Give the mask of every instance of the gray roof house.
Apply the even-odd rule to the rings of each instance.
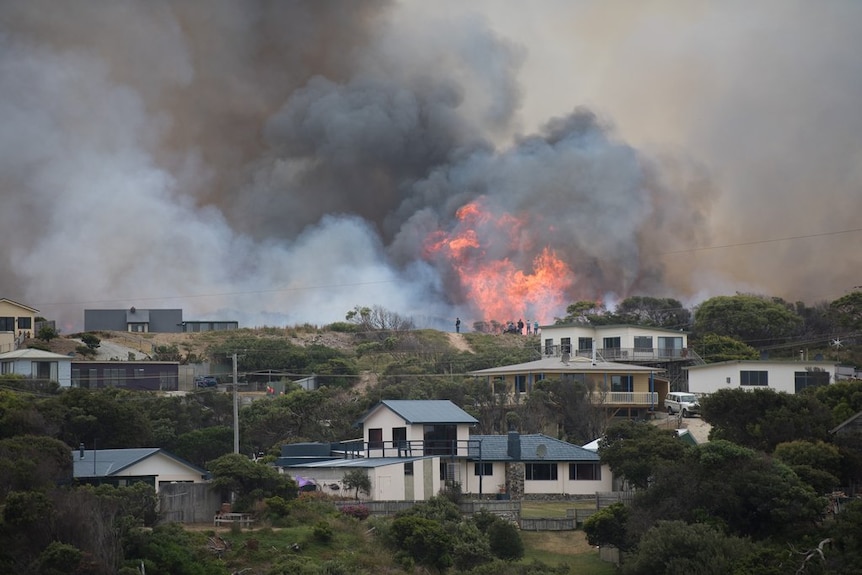
[[[371,479],[372,491],[367,498],[374,500],[423,500],[435,495],[448,484],[457,483],[463,492],[478,495],[496,494],[502,490],[513,497],[550,494],[573,495],[609,491],[611,486],[611,472],[602,466],[597,454],[545,435],[520,435],[513,431],[506,435],[469,435],[470,428],[478,422],[475,418],[449,400],[385,400],[370,409],[358,422],[363,428],[363,439],[352,449],[345,444],[340,452],[338,446],[283,446],[281,462],[285,473],[300,475],[327,489],[340,490],[344,473],[352,469],[363,469]]]
[[[157,493],[161,485],[172,483],[205,483],[209,481],[209,472],[160,448],[145,448],[88,450],[80,448],[71,452],[73,459],[73,475],[75,480],[84,483],[107,484],[124,486],[139,482],[144,482],[153,486]]]

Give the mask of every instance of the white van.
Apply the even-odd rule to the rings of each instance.
[[[677,413],[681,413],[682,417],[688,417],[691,415],[700,414],[700,406],[697,398],[694,394],[686,392],[669,392],[665,398],[664,403],[668,415],[673,415]]]

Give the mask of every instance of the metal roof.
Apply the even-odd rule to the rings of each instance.
[[[9,352],[0,355],[0,360],[21,359],[46,360],[56,360],[63,359],[71,361],[73,358],[67,355],[59,354],[34,348],[24,348]]]
[[[408,424],[421,423],[448,424],[477,424],[478,420],[449,400],[383,400],[377,405],[370,409],[358,422],[362,423],[367,420],[369,416],[382,407],[386,407],[404,419]]]
[[[539,360],[518,364],[509,365],[467,372],[471,375],[503,375],[517,373],[635,373],[665,372],[665,370],[652,367],[633,364],[597,361],[594,363],[591,359],[578,356],[571,357],[564,363],[560,357],[546,356]]]
[[[516,434],[520,441],[521,456],[519,461],[533,462],[542,461],[574,461],[597,462],[601,459],[597,453],[576,445],[541,434]],[[508,452],[509,439],[508,435],[474,435],[470,437],[469,458],[476,460],[480,459],[484,461],[513,461]],[[479,440],[482,448],[475,444],[475,440]]]
[[[201,473],[201,475],[208,475],[207,471],[198,467],[193,464],[159,448],[133,448],[131,449],[124,449],[84,450],[84,458],[80,457],[80,450],[72,450],[73,477],[106,477],[111,476],[133,465],[159,453]]]

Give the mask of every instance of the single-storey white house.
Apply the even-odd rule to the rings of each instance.
[[[735,360],[687,367],[689,374],[688,380],[690,392],[698,394],[710,394],[722,389],[740,388],[744,389],[769,388],[780,392],[797,393],[808,387],[827,385],[836,381],[839,364],[831,361],[777,360]]]
[[[74,480],[84,483],[107,484],[118,486],[127,486],[141,481],[153,487],[158,494],[160,485],[175,483],[207,483],[210,477],[208,472],[160,448],[133,448],[131,449],[115,449],[91,450],[81,449],[72,451]]]
[[[470,429],[478,421],[449,400],[385,400],[370,409],[358,422],[363,426],[363,439],[350,447],[346,443],[343,450],[316,449],[310,444],[287,445],[282,448],[282,457],[277,464],[286,473],[307,478],[327,492],[342,491],[344,475],[352,469],[363,469],[371,481],[371,493],[359,497],[375,500],[424,500],[436,495],[447,485],[458,484],[464,493],[484,496],[505,493],[514,498],[535,495],[582,495],[610,489],[612,478],[609,469],[603,467],[596,453],[541,434],[523,435],[511,431],[508,435],[470,435]]]
[[[22,348],[11,352],[0,354],[0,374],[16,374],[32,380],[47,382],[55,381],[59,383],[61,387],[71,387],[71,369],[72,357],[32,348]]]

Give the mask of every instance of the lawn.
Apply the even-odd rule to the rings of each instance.
[[[580,500],[558,501],[521,501],[521,517],[532,519],[539,518],[546,518],[567,517],[567,509],[595,509],[596,504],[594,499],[584,499]]]
[[[521,536],[525,546],[525,555],[523,561],[527,563],[537,560],[552,566],[561,565],[568,565],[571,573],[576,573],[580,575],[611,575],[617,573],[614,565],[601,560],[597,549],[593,548],[587,543],[585,535],[582,531],[561,531],[559,532],[521,532]]]

